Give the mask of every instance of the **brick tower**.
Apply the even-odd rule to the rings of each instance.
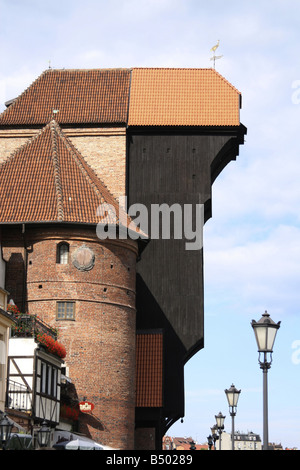
[[[21,309],[24,302],[24,296],[29,313],[38,315],[42,320],[59,329],[59,338],[67,349],[66,365],[69,376],[74,384],[79,402],[86,399],[94,405],[93,413],[79,415],[79,430],[99,442],[120,449],[134,449],[135,397],[135,269],[138,252],[138,243],[129,239],[99,239],[96,232],[96,224],[101,222],[101,216],[96,216],[97,208],[108,204],[115,209],[116,221],[105,219],[105,223],[115,223],[119,228],[120,214],[118,204],[72,144],[65,136],[56,122],[52,121],[25,145],[15,152],[1,167],[2,221],[14,221],[13,227],[5,225],[2,229],[2,239],[3,255],[8,267],[7,284],[12,297]],[[22,264],[26,267],[18,273],[18,267]]]

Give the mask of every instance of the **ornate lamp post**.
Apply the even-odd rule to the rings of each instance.
[[[241,390],[237,390],[233,384],[232,384],[230,388],[225,390],[225,393],[227,397],[229,408],[230,415],[232,418],[232,430],[231,434],[232,446],[232,450],[234,450],[234,418],[236,414],[237,406],[238,401]]]
[[[37,440],[40,447],[47,447],[49,442],[51,431],[51,429],[47,426],[47,422],[44,420],[42,423],[41,427],[37,432]]]
[[[5,450],[6,444],[9,440],[11,435],[11,432],[13,425],[9,419],[8,419],[6,414],[4,412],[2,420],[0,422],[0,438],[2,445],[3,450]]]
[[[279,329],[281,322],[276,323],[271,319],[266,310],[261,319],[257,322],[252,319],[251,325],[254,331],[259,354],[259,363],[263,373],[263,450],[268,450],[268,396],[267,373],[271,366],[273,347],[278,329]]]
[[[224,424],[225,416],[224,417],[220,411],[219,414],[215,416],[217,428],[219,433],[219,450],[221,450],[221,435],[224,428]]]

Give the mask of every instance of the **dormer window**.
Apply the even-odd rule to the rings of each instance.
[[[69,244],[65,242],[63,242],[57,245],[57,263],[60,264],[68,264],[69,258]]]

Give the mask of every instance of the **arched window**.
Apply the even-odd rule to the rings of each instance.
[[[69,244],[64,242],[57,245],[57,263],[60,264],[68,264],[69,256]]]

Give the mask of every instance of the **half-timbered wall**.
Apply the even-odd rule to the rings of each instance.
[[[6,407],[21,411],[29,412],[33,418],[41,421],[45,419],[51,424],[59,424],[60,402],[61,360],[39,348],[33,338],[11,338],[9,342],[8,371],[8,381]]]
[[[37,348],[35,356],[34,394],[34,412],[35,418],[45,419],[49,422],[59,424],[61,387],[61,361]]]

